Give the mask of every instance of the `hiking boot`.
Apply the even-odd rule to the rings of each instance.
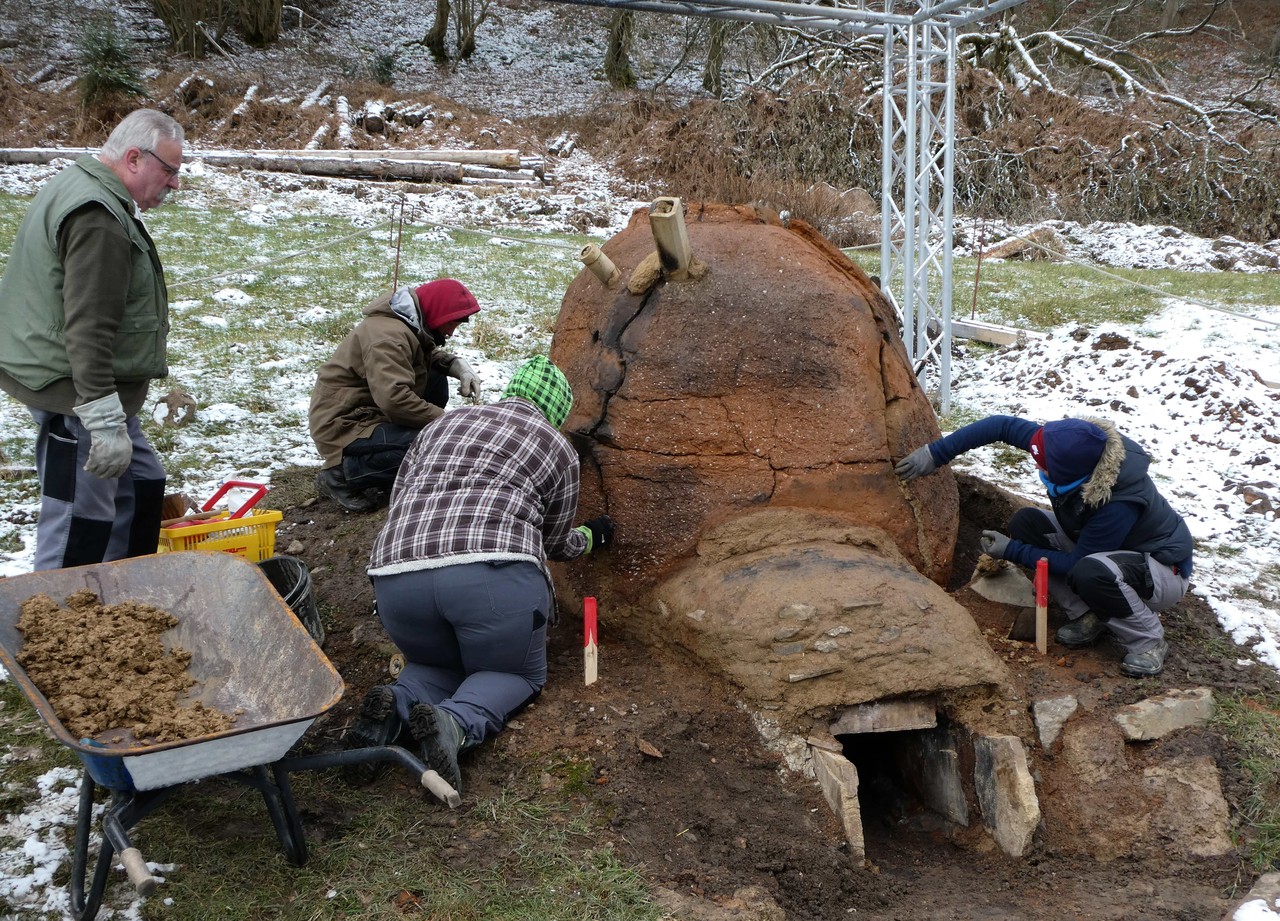
[[[460,772],[457,757],[465,741],[464,730],[450,714],[427,703],[413,705],[409,715],[409,729],[412,737],[421,744],[422,760],[460,794]]]
[[[367,497],[364,492],[350,487],[340,466],[323,469],[317,476],[316,481],[317,492],[320,496],[332,499],[348,511],[366,513],[374,511],[377,507],[377,502]]]
[[[1168,649],[1167,642],[1162,639],[1155,647],[1144,652],[1127,654],[1123,660],[1120,668],[1124,675],[1137,678],[1152,677],[1158,675],[1163,671]]]
[[[1070,648],[1078,648],[1091,645],[1106,631],[1106,623],[1091,611],[1087,611],[1084,615],[1060,627],[1055,634],[1057,642]]]
[[[380,747],[392,744],[400,734],[401,722],[397,712],[394,691],[390,685],[375,686],[366,694],[356,721],[342,736],[342,746],[344,750]],[[375,761],[344,766],[343,777],[349,783],[355,785],[366,785],[374,781],[388,766],[386,761]]]

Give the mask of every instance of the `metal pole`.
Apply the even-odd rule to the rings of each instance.
[[[946,28],[946,64],[945,75],[943,191],[942,252],[942,340],[939,358],[940,378],[940,412],[945,416],[950,410],[951,355],[952,333],[954,182],[954,159],[957,36],[955,28]]]

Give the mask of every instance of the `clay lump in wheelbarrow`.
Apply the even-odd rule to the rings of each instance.
[[[317,717],[335,705],[343,693],[343,681],[257,565],[233,554],[191,551],[160,554],[86,566],[29,573],[0,580],[0,660],[59,741],[75,750],[98,785],[118,790],[152,790],[282,759]],[[60,721],[49,702],[16,662],[23,640],[17,628],[21,602],[41,592],[58,601],[81,588],[95,592],[105,605],[133,599],[169,611],[179,623],[166,633],[166,641],[191,651],[190,674],[197,681],[190,698],[237,717],[232,729],[187,740],[160,744],[140,742],[113,729],[93,739],[76,739]]]

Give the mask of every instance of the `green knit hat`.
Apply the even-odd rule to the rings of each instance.
[[[520,397],[528,400],[534,404],[554,427],[559,428],[567,417],[573,402],[572,390],[563,373],[544,356],[536,356],[524,364],[514,375],[503,394],[503,398]]]

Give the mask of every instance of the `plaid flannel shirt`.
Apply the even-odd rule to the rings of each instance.
[[[522,398],[507,398],[490,405],[453,409],[421,432],[404,459],[392,493],[387,520],[373,545],[368,574],[383,575],[480,560],[525,559],[545,565],[546,560],[568,561],[585,553],[586,537],[574,528],[579,489],[579,461],[570,443],[531,402]]]

